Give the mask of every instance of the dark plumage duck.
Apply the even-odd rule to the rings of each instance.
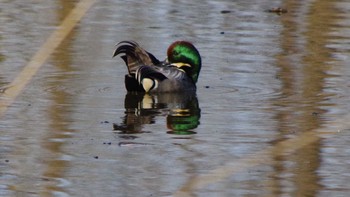
[[[196,85],[201,67],[201,57],[197,49],[190,42],[184,41],[176,41],[170,45],[167,51],[167,57],[165,61],[160,61],[153,55],[139,46],[135,41],[122,41],[116,45],[117,47],[113,55],[113,57],[121,54],[121,57],[127,65],[128,73],[125,77],[125,83],[126,89],[130,92],[173,92],[196,91]]]

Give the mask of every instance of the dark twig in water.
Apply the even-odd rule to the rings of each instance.
[[[278,7],[273,7],[275,8],[268,9],[267,12],[279,14],[283,14],[288,12],[288,10],[284,8]]]

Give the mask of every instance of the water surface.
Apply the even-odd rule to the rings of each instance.
[[[96,2],[83,19],[68,36],[0,119],[0,196],[135,196],[346,196],[349,191],[349,115],[350,78],[349,59],[349,18],[350,4],[345,1],[243,1],[122,1],[105,0]],[[127,70],[120,58],[111,59],[116,42],[133,39],[157,57],[163,60],[167,48],[173,41],[184,39],[193,42],[202,55],[203,65],[197,85],[197,95],[158,95],[128,94],[124,87],[124,76]],[[0,0],[0,99],[6,98],[6,88],[75,5],[76,1],[12,1]],[[287,13],[279,14],[266,12],[273,7],[287,8]]]

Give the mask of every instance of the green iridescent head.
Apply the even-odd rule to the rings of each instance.
[[[196,83],[198,79],[201,67],[201,57],[197,49],[190,42],[184,41],[176,41],[170,45],[167,51],[167,55],[169,63],[182,63],[189,64],[191,67],[188,74],[192,77],[193,81]]]

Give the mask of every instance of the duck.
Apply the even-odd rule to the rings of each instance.
[[[137,42],[129,40],[125,40],[118,43],[112,57],[120,55],[127,67],[128,72],[125,76],[125,87],[128,92],[136,92],[155,93],[166,92],[170,93],[177,92],[196,92],[196,86],[201,68],[201,57],[198,50],[191,42],[182,40],[173,42],[167,49],[167,56],[164,61],[160,61],[151,53],[142,48]]]

